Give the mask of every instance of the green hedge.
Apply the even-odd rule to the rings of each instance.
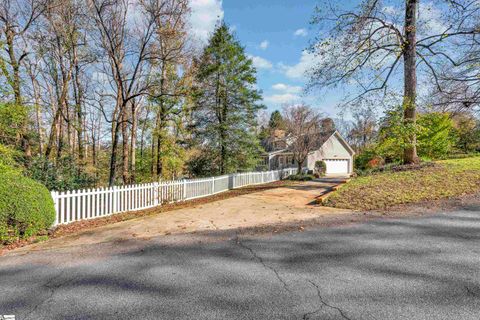
[[[46,231],[53,224],[55,217],[55,211],[53,201],[49,192],[43,185],[16,172],[8,171],[0,171],[0,244],[8,243],[20,239],[24,239]]]
[[[288,177],[288,180],[295,181],[310,181],[314,179],[315,177],[313,175],[305,174],[296,174]]]

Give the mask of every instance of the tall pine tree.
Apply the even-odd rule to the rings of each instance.
[[[198,64],[195,93],[195,108],[194,117],[196,128],[196,137],[202,142],[204,158],[208,158],[209,166],[203,170],[203,174],[224,174],[242,170],[253,169],[257,163],[260,149],[259,142],[255,134],[256,114],[263,106],[259,103],[262,93],[255,89],[256,85],[256,71],[251,60],[246,55],[244,49],[231,33],[226,25],[222,22],[216,29],[203,53]]]

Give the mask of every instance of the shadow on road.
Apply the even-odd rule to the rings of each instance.
[[[215,234],[201,236],[203,240],[178,244],[167,244],[158,239],[145,246],[136,245],[125,253],[108,243],[81,249],[70,255],[60,252],[43,253],[46,263],[37,258],[41,253],[17,257],[5,257],[0,259],[0,313],[17,315],[21,319],[37,319],[47,316],[51,319],[80,318],[114,318],[119,316],[140,318],[193,319],[259,318],[266,319],[317,318],[348,319],[395,319],[401,316],[412,319],[424,316],[437,319],[473,319],[478,313],[480,294],[480,275],[478,265],[480,258],[480,213],[476,211],[463,211],[448,215],[437,215],[426,218],[380,221],[355,226],[288,233],[273,236],[249,237],[231,235],[227,241]]]

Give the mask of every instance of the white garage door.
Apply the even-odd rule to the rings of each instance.
[[[324,160],[326,164],[326,174],[348,174],[349,172],[349,162],[348,160],[336,159],[327,159],[325,160]]]

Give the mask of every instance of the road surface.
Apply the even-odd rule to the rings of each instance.
[[[0,314],[13,314],[19,319],[377,319],[480,319],[480,212],[478,207],[467,210],[425,216],[420,218],[386,219],[338,227],[322,228],[309,228],[303,232],[299,231],[268,235],[238,234],[234,231],[212,232],[201,235],[175,235],[146,239],[110,242],[91,245],[11,254],[0,258]]]

